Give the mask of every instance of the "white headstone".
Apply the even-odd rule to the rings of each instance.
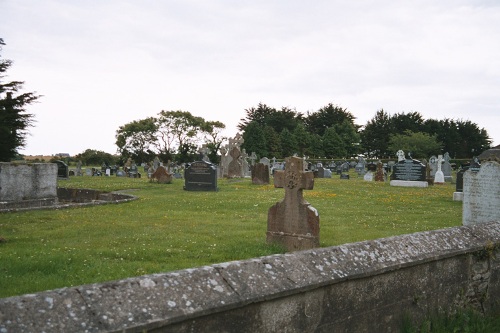
[[[444,174],[441,168],[443,160],[443,156],[442,155],[438,155],[437,164],[437,170],[435,174],[434,183],[435,184],[444,184],[445,181]]]
[[[464,174],[463,185],[463,225],[471,225],[494,221],[500,222],[500,163],[493,161],[489,161],[482,164],[478,173],[468,169]]]

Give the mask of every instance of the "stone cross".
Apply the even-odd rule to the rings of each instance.
[[[285,170],[276,171],[274,175],[274,187],[285,189],[285,196],[283,200],[277,203],[268,210],[268,218],[267,243],[280,243],[289,251],[301,250],[319,247],[319,216],[317,210],[312,207],[303,197],[303,190],[312,190],[314,185],[314,174],[310,171],[305,171],[303,166],[304,160],[297,157],[290,157],[286,159],[286,165]]]
[[[255,152],[252,152],[249,159],[250,159],[252,167],[254,164],[255,166],[255,160],[257,160],[257,156]]]
[[[398,160],[398,162],[405,160],[405,156],[404,151],[400,150],[398,150],[396,156],[397,154]]]
[[[206,145],[202,145],[202,146],[199,150],[199,151],[202,156],[202,158],[201,159],[206,162],[210,162],[210,160],[208,156],[208,154],[210,151]]]
[[[434,177],[434,184],[443,184],[445,181],[444,177],[444,173],[442,171],[443,156],[442,155],[438,155],[437,164],[437,170]]]

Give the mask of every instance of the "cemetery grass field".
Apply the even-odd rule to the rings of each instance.
[[[192,192],[183,190],[184,181],[176,178],[172,184],[151,184],[147,178],[90,177],[84,176],[59,181],[57,186],[122,192],[138,196],[138,200],[126,203],[66,209],[0,213],[0,235],[5,241],[0,242],[0,298],[52,289],[106,281],[147,274],[164,272],[284,252],[279,246],[266,244],[267,210],[284,197],[284,189],[275,189],[273,185],[252,185],[250,179],[218,179],[218,192]],[[304,197],[320,213],[320,239],[322,247],[428,230],[459,226],[462,220],[462,203],[451,200],[456,185],[449,183],[422,188],[391,187],[389,183],[367,182],[352,171],[350,180],[342,180],[335,176],[331,179],[315,179],[314,190],[304,190]]]

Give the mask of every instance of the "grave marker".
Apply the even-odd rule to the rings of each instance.
[[[301,250],[313,248],[319,246],[319,217],[318,213],[303,197],[303,190],[309,190],[313,189],[314,183],[314,176],[312,171],[304,171],[303,159],[296,157],[290,157],[286,159],[286,165],[285,170],[276,171],[274,178],[274,187],[285,189],[285,197],[282,201],[277,203],[269,209],[268,216],[267,243],[277,242],[285,246],[288,251]]]
[[[217,191],[217,167],[211,163],[203,161],[197,161],[188,165],[184,173],[185,183],[184,190],[191,191]]]
[[[393,170],[390,179],[391,179],[390,184],[392,186],[415,187],[428,187],[428,183],[426,180],[426,166],[419,161],[408,158],[403,160],[399,161],[393,166]]]
[[[471,225],[494,221],[500,222],[500,163],[493,161],[489,161],[482,164],[478,172],[474,172],[471,168],[464,173],[463,182],[463,225]]]
[[[261,185],[269,184],[270,182],[270,177],[269,166],[263,163],[256,163],[256,164],[252,166],[251,171],[252,184]]]

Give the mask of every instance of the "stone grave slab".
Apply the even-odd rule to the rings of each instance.
[[[252,184],[261,185],[265,185],[270,183],[270,179],[269,166],[263,163],[255,163],[251,168],[251,172]]]

